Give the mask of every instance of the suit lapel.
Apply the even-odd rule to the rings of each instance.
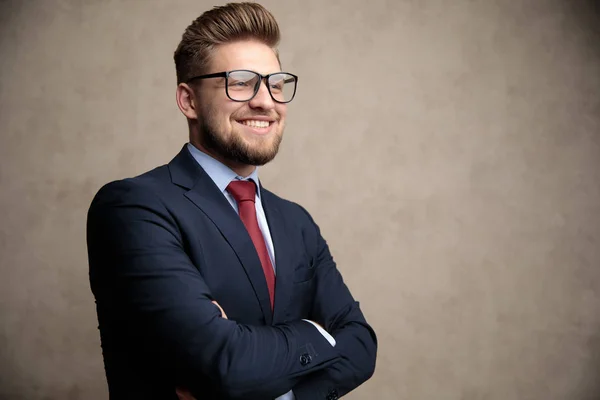
[[[290,248],[291,244],[286,232],[282,213],[277,206],[277,198],[268,191],[263,189],[261,183],[261,199],[267,220],[274,248],[276,267],[276,278],[275,291],[274,312],[273,319],[274,323],[280,323],[286,320],[286,312],[292,291],[293,267],[291,260],[292,252]]]
[[[216,226],[237,255],[239,260],[243,267],[246,274],[254,289],[267,325],[272,325],[273,315],[271,310],[268,290],[262,267],[255,248],[249,235],[240,218],[212,180],[192,157],[188,150],[184,147],[180,153],[172,160],[169,166],[173,183],[189,189],[184,195],[204,213]]]

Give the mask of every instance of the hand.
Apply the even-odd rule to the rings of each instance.
[[[222,308],[216,301],[212,301],[212,303],[216,305],[219,309],[221,313],[222,318],[227,319],[228,319],[228,318],[226,314]]]
[[[186,389],[181,388],[177,387],[179,388],[176,388],[176,393],[178,397],[179,400],[196,400],[195,397],[193,397],[190,391]]]

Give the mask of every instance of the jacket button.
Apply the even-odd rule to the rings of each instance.
[[[312,361],[312,357],[307,353],[305,353],[300,356],[300,362],[302,366],[306,366],[307,365]]]
[[[338,394],[337,390],[333,389],[335,390],[329,391],[331,392],[327,395],[326,400],[338,400]]]

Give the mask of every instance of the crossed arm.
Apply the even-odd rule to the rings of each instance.
[[[185,252],[178,226],[162,202],[150,191],[130,181],[121,181],[104,187],[95,198],[88,215],[88,244],[91,286],[95,295],[102,331],[102,322],[121,325],[109,327],[108,332],[123,328],[128,336],[144,337],[146,342],[161,349],[178,368],[186,371],[188,376],[206,376],[219,387],[220,393],[227,398],[274,398],[292,389],[299,400],[323,397],[334,387],[343,395],[370,377],[374,368],[376,345],[375,335],[364,319],[357,304],[353,301],[335,266],[324,241],[318,233],[315,243],[319,256],[317,293],[310,319],[319,323],[336,339],[337,345],[334,349],[314,327],[301,320],[273,326],[251,326],[222,318],[207,285]],[[323,302],[319,301],[330,290],[340,290],[338,300]],[[308,365],[301,365],[297,360],[308,351],[313,361]]]
[[[317,266],[316,279],[317,288],[315,294],[313,307],[308,318],[318,323],[335,338],[338,357],[334,363],[321,370],[309,373],[300,380],[292,389],[297,400],[324,399],[334,388],[340,397],[354,389],[371,377],[375,368],[377,341],[375,333],[367,323],[359,307],[359,303],[355,301],[337,269],[326,242],[323,238],[318,227],[306,211],[302,209],[311,223],[315,230],[315,234],[310,236],[313,243],[307,243],[316,255],[315,265]],[[329,294],[335,292],[335,297]]]

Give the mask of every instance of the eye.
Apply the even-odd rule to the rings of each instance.
[[[247,87],[248,85],[248,81],[234,81],[230,80],[228,86],[233,87]]]
[[[271,80],[270,85],[271,90],[273,91],[277,91],[279,92],[283,90],[284,85],[284,81],[282,79],[278,79],[276,80]]]

